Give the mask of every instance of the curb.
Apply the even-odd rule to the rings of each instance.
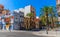
[[[46,34],[41,34],[33,33],[34,35],[41,36],[45,36],[56,37],[58,35],[54,35]]]
[[[26,32],[26,31],[14,30],[9,30],[11,31],[7,30],[0,30],[0,32]]]
[[[50,37],[48,36],[53,37],[51,36],[56,37],[60,37],[59,33],[60,35],[59,31],[58,34],[49,32],[49,34],[46,34],[46,32],[41,32],[43,31],[39,32],[32,32],[33,35],[42,36],[46,36]]]

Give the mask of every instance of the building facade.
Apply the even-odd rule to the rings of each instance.
[[[12,22],[13,20],[10,19],[14,19],[12,18],[13,16],[11,14],[9,10],[6,9],[4,9],[4,6],[3,5],[0,5],[0,29],[2,29],[2,30],[8,30],[14,28],[12,27]],[[10,27],[11,26],[11,27]],[[12,27],[12,28],[11,27]]]
[[[32,29],[36,28],[35,21],[36,16],[35,9],[33,6],[29,5],[27,6],[25,6],[24,15],[24,17],[28,17],[30,16],[27,16],[28,13],[32,13],[34,15],[30,17],[30,23],[30,24],[27,25],[31,27],[29,28]]]
[[[24,17],[24,29],[28,29],[29,31],[30,27],[30,17]]]
[[[14,14],[14,22],[13,29],[15,30],[19,30],[23,27],[24,21],[24,13],[18,10],[15,10],[13,14]]]
[[[28,29],[31,28],[31,29],[37,27],[35,26],[35,18],[36,18],[36,13],[35,13],[35,10],[34,7],[32,7],[31,5],[25,6],[24,8],[21,8],[17,10],[14,10],[13,15],[11,15],[11,13],[9,13],[10,11],[5,9],[5,10],[3,5],[0,5],[0,29],[3,29],[3,30],[9,30],[10,28],[11,30],[19,30],[25,27],[28,28]],[[33,16],[28,18],[28,16],[27,16],[28,13],[33,13]],[[14,16],[13,16],[14,15]],[[25,21],[24,20],[25,20]],[[25,26],[26,25],[26,26]]]
[[[60,0],[56,0],[57,9],[58,15],[58,21],[60,25]]]
[[[28,12],[29,13],[33,13],[34,17],[36,18],[35,8],[33,6],[29,5],[27,6],[26,6],[23,8],[18,9],[22,12],[24,12],[24,17],[27,17]]]
[[[15,19],[11,17],[15,17],[10,13],[8,13],[4,16],[4,20],[5,24],[3,28],[4,29],[9,30],[13,30],[13,19]]]
[[[39,16],[38,18],[37,16],[35,20],[36,28],[39,28],[40,24],[39,25],[40,20]]]

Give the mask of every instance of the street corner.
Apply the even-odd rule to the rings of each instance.
[[[54,34],[48,34],[44,33],[34,32],[31,34],[38,36],[43,36],[52,37],[56,37],[58,35]]]

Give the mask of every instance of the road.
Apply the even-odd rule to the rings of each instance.
[[[47,37],[45,36],[38,36],[34,35],[30,32],[0,32],[0,37]]]

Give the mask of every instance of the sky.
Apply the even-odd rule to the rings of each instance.
[[[9,9],[12,13],[14,9],[15,10],[21,8],[22,8],[28,5],[32,5],[36,10],[36,16],[39,16],[41,12],[40,11],[41,8],[45,6],[56,6],[56,0],[0,0],[0,4],[4,5],[5,9]]]

